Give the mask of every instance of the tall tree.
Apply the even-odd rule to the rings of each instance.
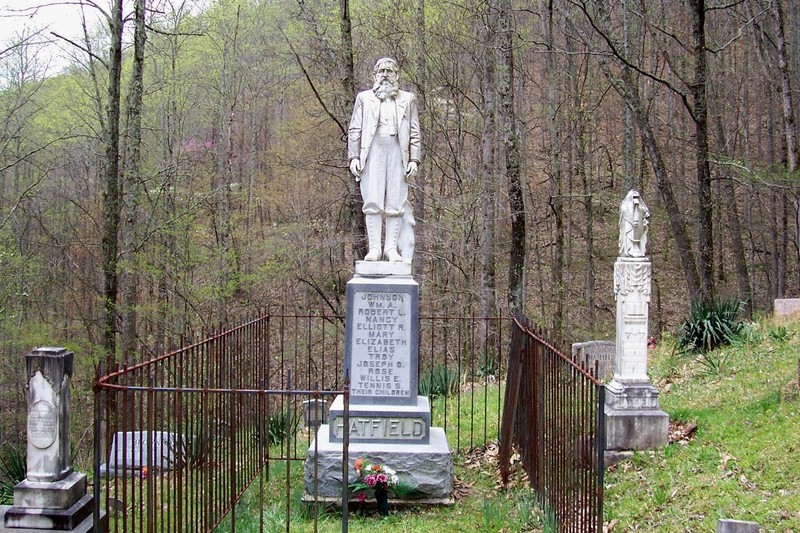
[[[352,34],[352,24],[349,0],[340,0],[340,37],[341,41],[340,62],[341,79],[345,102],[343,122],[345,125],[352,112],[352,106],[356,96],[354,57]],[[362,203],[358,189],[355,182],[349,174],[349,170],[345,169],[347,188],[347,210],[351,222],[353,261],[363,259],[367,252],[366,231],[365,219],[361,209]]]
[[[617,74],[612,70],[609,61],[602,55],[597,58],[601,70],[619,95],[633,111],[641,138],[643,149],[647,153],[659,193],[664,204],[691,299],[702,300],[701,282],[685,220],[684,211],[680,206],[674,192],[660,144],[649,115],[647,106],[641,95],[635,75],[641,74],[674,90],[686,103],[685,96],[674,88],[670,83],[635,65],[631,59],[625,55],[619,40],[612,31],[611,18],[603,1],[595,0],[593,12],[585,1],[579,5],[592,28],[604,42],[619,68]],[[583,37],[589,46],[593,44],[584,33]]]
[[[124,141],[125,149],[123,169],[125,188],[125,206],[126,218],[123,230],[123,247],[122,254],[124,266],[120,281],[123,293],[123,302],[121,348],[124,360],[131,361],[135,355],[137,328],[137,294],[138,284],[135,265],[137,240],[137,213],[142,179],[141,170],[142,112],[144,89],[144,74],[146,31],[145,22],[146,0],[136,0],[134,6],[134,53],[129,93],[127,97],[127,111]]]
[[[780,73],[781,103],[786,150],[787,170],[789,175],[793,176],[798,168],[798,153],[794,103],[791,82],[790,63],[787,50],[786,37],[784,29],[784,14],[781,0],[772,0],[772,7],[775,24],[776,42],[778,57],[778,68]],[[778,269],[776,298],[784,298],[786,289],[786,265],[788,245],[788,197],[785,187],[780,190],[780,200],[779,217],[781,221],[781,242],[779,250],[780,264]]]
[[[118,289],[118,266],[119,230],[121,214],[120,150],[121,94],[122,52],[123,19],[122,0],[114,0],[108,21],[110,33],[110,43],[108,65],[108,97],[104,136],[105,142],[104,180],[105,186],[103,191],[104,227],[102,236],[104,317],[103,328],[103,345],[107,360],[112,361],[116,360],[118,309],[117,305]]]
[[[705,0],[690,0],[694,66],[694,78],[689,85],[693,103],[693,107],[689,109],[695,124],[696,164],[698,215],[698,234],[700,287],[699,300],[707,304],[714,300],[713,210],[710,167],[709,160],[708,125],[706,31],[706,11]]]
[[[519,143],[518,124],[515,108],[514,65],[514,39],[515,29],[510,0],[499,0],[499,34],[498,39],[501,59],[499,63],[498,90],[501,129],[506,168],[506,178],[511,219],[511,243],[509,259],[508,290],[509,312],[525,311],[525,294],[526,216],[521,174],[521,155]]]
[[[481,316],[490,316],[494,313],[496,296],[495,231],[496,144],[497,134],[496,103],[497,86],[496,73],[497,8],[493,0],[484,1],[485,33],[483,37],[483,65],[481,85],[483,98],[481,109],[483,124],[481,136],[481,196],[480,200],[481,210],[480,265],[480,306]]]
[[[547,83],[547,112],[549,140],[550,179],[552,183],[550,198],[550,205],[555,221],[555,230],[551,269],[552,275],[552,293],[554,301],[552,324],[554,334],[560,341],[563,335],[565,286],[564,281],[564,217],[562,180],[563,176],[561,146],[561,128],[559,123],[557,95],[557,76],[559,71],[556,62],[555,23],[555,11],[554,0],[548,0],[541,7],[543,30],[545,37],[545,55]]]

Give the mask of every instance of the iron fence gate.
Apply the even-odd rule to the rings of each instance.
[[[259,318],[170,353],[143,362],[99,369],[95,385],[95,476],[96,518],[102,507],[108,514],[110,531],[136,531],[235,530],[238,519],[236,503],[245,492],[255,491],[259,500],[265,498],[265,488],[276,483],[272,466],[281,465],[283,513],[288,531],[290,514],[291,469],[303,470],[295,463],[306,460],[308,447],[315,441],[313,428],[297,431],[297,418],[303,404],[330,402],[336,394],[347,394],[343,378],[344,317],[319,313],[301,313],[276,306]],[[451,436],[451,447],[456,453],[485,445],[498,437],[503,391],[498,383],[505,370],[502,351],[509,329],[507,316],[482,317],[464,313],[454,316],[420,316],[419,376],[420,394],[440,397],[432,414]]]
[[[591,371],[578,365],[547,342],[542,334],[529,329],[527,318],[515,316],[512,326],[507,383],[500,441],[500,465],[504,483],[508,481],[510,473],[510,458],[515,447],[518,451],[531,486],[543,507],[562,532],[603,532],[603,484],[605,436],[604,405],[604,385],[596,379],[597,367]]]

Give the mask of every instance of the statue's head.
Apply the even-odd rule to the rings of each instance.
[[[378,60],[373,69],[373,77],[374,81],[373,88],[380,99],[382,99],[386,96],[396,97],[399,90],[399,69],[395,60],[391,58],[386,57]]]

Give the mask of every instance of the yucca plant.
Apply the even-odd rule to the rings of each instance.
[[[709,303],[693,302],[691,316],[681,324],[677,343],[679,349],[685,353],[692,352],[705,353],[732,342],[743,328],[743,324],[739,319],[741,304],[733,300],[720,299]]]
[[[11,505],[13,502],[13,487],[17,484],[23,481],[26,477],[26,453],[18,448],[8,447],[2,451],[2,456],[0,456],[0,505]]]
[[[437,365],[422,376],[419,381],[419,394],[425,396],[429,396],[430,398],[450,396],[458,391],[460,385],[459,374],[454,368],[441,365]]]
[[[288,414],[285,412],[279,412],[269,417],[268,433],[269,445],[272,446],[282,444],[287,437],[293,435],[297,432],[299,425],[299,419],[293,414]]]

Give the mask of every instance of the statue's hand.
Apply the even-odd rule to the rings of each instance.
[[[353,158],[350,162],[349,168],[354,177],[357,182],[360,181],[360,177],[362,169],[360,161],[358,158]]]
[[[405,175],[406,179],[412,179],[417,175],[418,171],[418,164],[414,161],[410,161],[407,165]]]

